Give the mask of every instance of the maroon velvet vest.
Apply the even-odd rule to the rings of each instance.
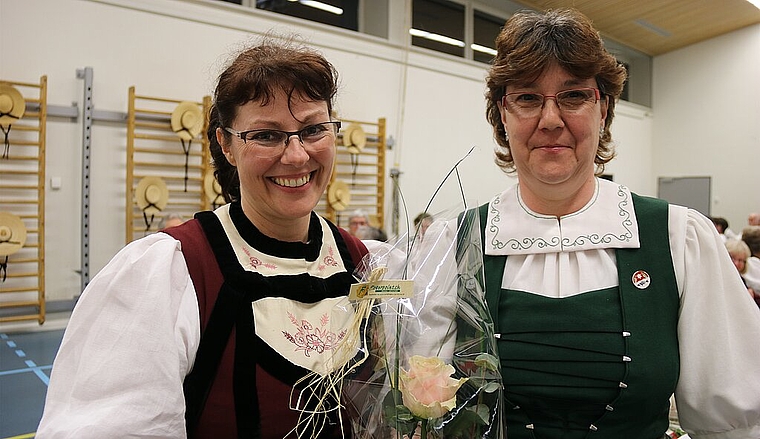
[[[229,438],[248,437],[282,439],[296,424],[298,419],[297,412],[289,409],[289,399],[292,385],[274,376],[256,361],[255,372],[246,374],[251,377],[247,383],[242,381],[238,386],[255,387],[253,406],[258,412],[258,420],[253,420],[254,427],[244,434],[239,432],[239,421],[236,416],[235,371],[236,331],[232,328],[225,346],[219,346],[221,359],[211,361],[217,363],[210,387],[206,389],[195,416],[188,407],[187,421],[189,438]],[[192,220],[164,231],[181,242],[182,250],[197,295],[201,324],[201,346],[206,338],[213,337],[207,331],[211,317],[220,294],[226,284],[224,270],[219,266],[229,265],[229,259],[220,258],[219,240],[227,240],[219,236],[218,229],[204,225],[217,220],[212,212],[201,212]],[[368,251],[362,242],[345,231],[331,225],[335,238],[349,275]],[[188,393],[188,378],[185,383],[185,396],[189,408],[192,397]],[[200,347],[194,368],[198,367],[202,351]],[[340,437],[339,427],[332,434]]]

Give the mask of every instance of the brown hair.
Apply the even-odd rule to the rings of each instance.
[[[614,156],[609,128],[614,117],[615,102],[620,96],[626,77],[626,70],[605,48],[598,32],[594,29],[590,20],[579,12],[571,9],[560,9],[542,13],[521,11],[509,18],[496,40],[497,54],[487,77],[486,99],[487,103],[486,118],[493,127],[495,140],[501,147],[496,153],[496,163],[503,171],[510,173],[516,171],[499,110],[499,104],[508,85],[529,83],[537,79],[548,66],[554,63],[580,79],[595,78],[603,99],[607,99],[608,107],[603,134],[600,138],[595,159],[598,174],[603,173],[604,167]]]
[[[240,199],[240,185],[237,169],[228,162],[216,137],[217,128],[230,127],[237,114],[238,108],[250,101],[261,101],[261,105],[267,105],[278,89],[284,91],[289,100],[289,107],[294,94],[303,96],[314,101],[323,101],[327,103],[328,114],[332,114],[333,100],[337,92],[337,71],[322,55],[311,49],[296,45],[291,41],[279,43],[267,38],[266,41],[239,54],[234,60],[219,76],[214,94],[214,101],[210,109],[208,135],[210,150],[215,166],[215,176],[221,187],[225,201],[230,202]],[[225,141],[231,141],[231,134],[224,131]]]
[[[750,250],[752,255],[756,257],[760,257],[760,226],[749,226],[743,229],[741,239],[746,243]]]

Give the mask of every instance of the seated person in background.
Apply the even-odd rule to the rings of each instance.
[[[358,209],[353,212],[349,218],[349,233],[355,236],[358,236],[358,231],[361,226],[370,226],[369,216],[364,210]]]
[[[355,236],[362,240],[374,240],[384,242],[388,241],[387,235],[382,229],[368,225],[364,226],[359,227]]]
[[[160,230],[180,225],[185,222],[183,218],[180,214],[172,213],[162,218],[158,228]]]
[[[744,273],[743,277],[748,287],[753,289],[756,292],[760,293],[760,226],[750,226],[742,230],[742,240],[749,248],[751,255],[747,260],[746,272]]]
[[[729,228],[729,223],[725,218],[719,217],[711,217],[711,219],[716,228],[724,243],[730,239],[741,239],[738,235]]]
[[[419,229],[418,235],[421,240],[424,236],[425,232],[433,221],[433,216],[426,212],[422,212],[413,219],[414,227],[415,231]]]
[[[725,244],[726,248],[728,251],[732,261],[743,280],[746,286],[746,281],[744,281],[744,276],[747,271],[747,262],[751,255],[750,249],[744,241],[733,239],[728,239]],[[756,295],[755,291],[752,288],[748,287],[748,291],[750,295],[760,307],[760,295]]]
[[[756,212],[754,212],[749,214],[748,219],[748,225],[751,226],[760,226],[760,213]]]

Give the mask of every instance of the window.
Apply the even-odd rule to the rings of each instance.
[[[628,79],[625,84],[621,96],[622,100],[649,107],[651,106],[651,80],[652,58],[649,56],[622,45],[614,41],[605,39],[604,42],[607,49],[626,69],[628,73]]]
[[[358,0],[255,0],[255,7],[258,9],[266,10],[304,19],[347,29],[357,31],[358,29]]]
[[[473,60],[490,64],[496,53],[495,46],[495,40],[503,26],[506,20],[486,13],[478,10],[474,10],[473,25],[474,23],[473,36],[473,42],[471,46],[473,50]]]
[[[620,96],[620,99],[627,101],[629,101],[629,82],[627,79],[624,84],[623,89]],[[627,63],[621,62],[620,64],[624,67],[625,67],[627,74],[630,75],[630,67]]]
[[[252,8],[273,12],[358,32],[389,40],[396,44],[406,44],[411,37],[411,45],[487,64],[491,62],[495,53],[495,39],[509,16],[519,10],[525,9],[524,5],[513,0],[412,0],[412,26],[408,31],[398,24],[407,22],[406,8],[400,6],[404,2],[392,0],[217,0]],[[645,106],[651,106],[651,80],[652,58],[613,41],[604,40],[606,47],[628,70],[629,78],[624,87],[621,99]]]
[[[413,46],[423,47],[457,56],[464,57],[465,53],[464,49],[465,45],[464,38],[465,9],[464,5],[445,0],[413,0],[413,7],[412,28],[410,32]]]

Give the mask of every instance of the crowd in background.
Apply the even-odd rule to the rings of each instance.
[[[724,242],[731,258],[747,288],[749,294],[760,307],[760,213],[752,213],[748,216],[747,225],[739,235],[731,230],[727,220],[721,217],[715,217],[711,218],[717,230]]]

